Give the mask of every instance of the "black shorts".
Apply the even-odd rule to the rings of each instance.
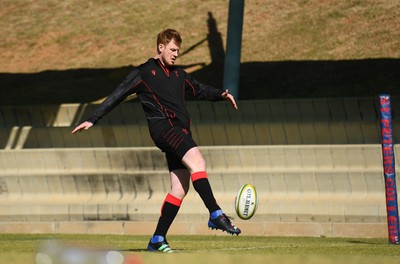
[[[182,163],[182,159],[186,152],[192,148],[197,146],[196,142],[193,139],[190,130],[180,127],[174,126],[164,131],[160,137],[154,142],[157,147],[164,152],[165,152],[168,165],[169,171],[172,171],[178,169],[187,169],[185,165]]]

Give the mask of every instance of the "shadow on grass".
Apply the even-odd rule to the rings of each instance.
[[[395,244],[390,244],[389,242],[383,243],[378,242],[374,241],[365,241],[355,240],[352,240],[348,241],[349,243],[354,244],[371,245],[393,245]],[[394,245],[396,246],[398,246],[398,245]]]
[[[256,62],[242,63],[241,68],[239,99],[244,100],[286,98],[318,98],[341,97],[366,97],[375,96],[381,93],[388,93],[394,96],[400,95],[400,59],[383,59],[376,59],[331,61],[292,61],[270,62]],[[79,69],[60,71],[46,71],[38,73],[0,73],[0,105],[20,105],[74,103],[83,103],[95,101],[108,95],[131,70],[132,66],[104,69]],[[220,68],[220,64],[216,62],[191,73],[195,78],[204,83],[219,87],[222,77]]]

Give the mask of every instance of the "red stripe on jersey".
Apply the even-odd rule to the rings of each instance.
[[[165,138],[175,129],[172,128],[169,130],[164,134],[163,133],[164,138]]]
[[[151,89],[147,84],[148,83],[143,82],[144,84],[152,95],[153,97],[160,107],[162,111],[164,111],[164,107],[163,106],[159,101],[157,98],[157,97]]]
[[[195,89],[193,85],[186,79],[184,80],[189,84],[192,89],[193,93],[193,96],[195,96]]]
[[[171,146],[175,148],[176,150],[177,146],[177,142],[182,138],[180,135],[176,135],[178,136],[175,138],[170,142]]]
[[[157,98],[157,97],[147,84],[144,81],[143,83],[147,88],[152,95],[153,97],[160,107],[162,112],[164,112],[164,108],[162,104],[161,104]],[[168,119],[169,122],[172,127],[173,127],[173,125],[170,119]]]
[[[144,83],[142,80],[140,81],[135,85],[131,88],[134,90],[140,83]]]
[[[176,143],[176,145],[175,149],[177,149],[184,139],[182,138],[180,138],[180,141]]]
[[[160,61],[161,60],[157,60],[157,61],[161,67],[162,69],[168,77],[170,76],[169,69],[164,66]]]

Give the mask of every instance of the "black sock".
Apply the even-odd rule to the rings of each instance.
[[[211,186],[208,180],[206,172],[198,172],[193,174],[192,175],[192,181],[194,189],[197,191],[211,215],[212,211],[213,212],[221,209],[217,203],[215,198],[213,194]]]
[[[162,236],[165,238],[168,231],[178,212],[179,211],[182,200],[179,199],[169,194],[168,194],[165,200],[161,210],[161,215],[158,222],[154,235],[155,236],[157,235]]]

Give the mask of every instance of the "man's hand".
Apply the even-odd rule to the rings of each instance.
[[[233,96],[229,93],[228,89],[227,88],[223,94],[222,92],[222,97],[226,100],[231,102],[232,106],[236,109],[238,109],[237,105]]]
[[[71,133],[72,134],[76,134],[74,133],[81,132],[82,130],[86,130],[93,126],[93,123],[86,121],[82,123],[76,127],[75,128]]]

